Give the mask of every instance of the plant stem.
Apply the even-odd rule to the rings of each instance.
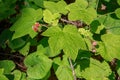
[[[72,63],[72,61],[69,57],[70,66],[72,70],[72,75],[73,73],[74,80],[77,80],[75,72],[74,67]]]

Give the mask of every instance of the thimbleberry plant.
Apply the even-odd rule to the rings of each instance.
[[[1,7],[0,14],[0,80],[119,80],[120,76],[120,36],[120,0],[0,0],[0,9]]]

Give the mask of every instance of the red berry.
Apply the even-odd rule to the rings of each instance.
[[[32,28],[36,33],[38,31],[38,27],[32,26]]]
[[[35,27],[39,27],[40,25],[37,21],[34,25]]]

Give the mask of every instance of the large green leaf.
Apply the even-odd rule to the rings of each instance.
[[[88,4],[87,1],[84,0],[76,0],[75,3],[72,3],[65,8],[71,12],[68,14],[68,18],[69,20],[73,20],[74,21],[74,20],[80,20],[88,24],[90,24],[93,21],[95,17],[96,18],[97,17],[97,14],[94,8],[93,7],[88,7]],[[87,7],[88,7],[88,8]],[[89,15],[88,15],[89,14]]]
[[[84,65],[85,63],[82,64],[77,66],[76,69],[76,74],[80,75],[78,76],[84,78],[87,80],[110,80],[108,78],[111,74],[112,72],[108,64],[108,62],[107,64],[104,60],[102,63],[96,60],[91,58],[90,61],[90,63],[88,67],[86,68],[84,68],[86,69],[82,71],[80,70],[81,68],[79,67],[84,66],[86,65]]]
[[[120,46],[120,45],[117,44],[120,44],[120,36],[119,35],[109,34],[105,34],[104,36],[103,34],[101,38],[103,42],[100,42],[99,45],[98,51],[102,56],[103,58],[109,61],[110,61],[115,58],[120,59],[120,53],[119,55],[120,51],[120,48],[119,50]]]
[[[42,54],[37,53],[33,53],[28,56],[26,58],[24,62],[27,67],[28,67],[27,71],[27,75],[31,78],[36,79],[41,79],[45,77],[49,71],[52,65],[52,61],[49,59],[48,58],[48,57]]]
[[[40,9],[35,10],[32,8],[24,8],[22,11],[22,15],[10,29],[11,31],[15,31],[14,36],[13,34],[13,39],[23,36],[29,34],[32,38],[36,36],[37,33],[33,31],[35,30],[32,29],[32,27],[35,23],[37,21],[41,19],[42,17],[42,10]]]
[[[13,61],[7,60],[4,60],[0,61],[0,68],[4,68],[4,73],[7,74],[11,72],[15,67],[15,63],[14,65]]]
[[[51,47],[51,51],[53,54],[57,54],[61,52],[59,51],[63,49],[63,50],[66,55],[74,60],[76,59],[78,52],[79,49],[86,49],[85,43],[82,38],[78,31],[77,32],[77,28],[74,26],[70,25],[66,25],[62,31],[59,27],[55,26],[57,27],[51,27],[46,30],[43,34],[45,36],[46,36],[50,37],[48,43],[49,41],[50,49]]]
[[[62,1],[57,2],[57,3],[50,1],[44,1],[44,4],[45,8],[46,8],[52,12],[53,13],[59,13],[66,14],[67,12],[67,10],[65,8],[67,4],[66,5],[65,1],[62,0]]]
[[[79,10],[79,8],[75,9],[71,10],[73,9],[71,9],[69,14],[68,15],[69,20],[80,20],[86,23],[86,24],[90,24],[94,19],[95,18],[97,17],[97,14],[94,8],[90,8],[84,9]],[[88,14],[89,14],[89,15],[88,16]]]

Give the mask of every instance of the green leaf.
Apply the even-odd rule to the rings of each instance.
[[[15,67],[15,65],[13,61],[7,60],[3,60],[1,61],[0,62],[0,68],[4,68],[4,73],[7,74],[11,72]]]
[[[13,1],[9,0],[5,1],[6,0],[2,0],[0,3],[0,9],[1,7],[0,14],[0,20],[7,18],[11,15],[16,13],[15,9],[13,8],[15,8],[16,0],[11,0]]]
[[[0,68],[0,75],[4,74],[4,69],[2,68]]]
[[[107,30],[107,32],[114,33],[112,34],[120,35],[120,20],[118,19],[113,18],[109,15],[105,16],[102,16],[99,18],[98,19],[100,23],[104,25]]]
[[[58,24],[58,18],[61,16],[59,15],[61,14],[57,13],[52,14],[49,10],[45,9],[47,10],[44,10],[43,14],[44,18],[43,18],[45,22],[51,24],[55,26]]]
[[[104,29],[105,26],[102,24],[100,24],[100,22],[96,20],[94,21],[90,24],[90,27],[91,31],[97,34],[100,34],[100,31]]]
[[[101,54],[104,59],[110,61],[115,58],[120,59],[120,53],[119,55],[120,49],[119,48],[120,46],[117,44],[120,44],[120,36],[112,34],[104,34],[106,35],[102,35],[101,40],[102,38],[103,44],[102,42],[100,43],[99,44],[98,52]]]
[[[76,0],[75,2],[70,4],[67,6],[66,5],[66,10],[67,8],[70,12],[70,10],[74,10],[78,9],[79,10],[87,8],[88,4],[89,3],[85,0]]]
[[[0,75],[0,79],[3,80],[8,80],[8,78],[6,76],[2,75]]]
[[[32,27],[35,23],[37,21],[41,19],[42,17],[42,10],[40,9],[35,10],[32,8],[24,8],[22,11],[22,15],[10,29],[11,31],[15,31],[14,36],[13,34],[13,39],[24,36],[25,35],[29,34],[32,38],[36,36],[37,33],[32,29]]]
[[[76,72],[77,70],[76,74],[79,74],[79,76],[86,79],[87,80],[109,80],[109,78],[108,78],[111,74],[112,72],[107,62],[103,61],[102,63],[96,60],[91,58],[90,61],[89,67],[85,68],[86,69],[80,72],[80,67],[85,65],[84,64],[84,63],[80,65],[79,64],[76,68]]]
[[[67,4],[66,5],[65,1],[62,0],[62,1],[57,2],[57,3],[50,1],[44,1],[44,5],[46,9],[50,10],[52,13],[59,13],[66,14],[67,12],[67,10],[65,8]]]
[[[51,27],[46,30],[43,34],[44,36],[48,36],[50,37],[48,42],[49,42],[50,47],[51,51],[53,54],[57,54],[61,52],[59,51],[63,49],[63,50],[66,55],[74,60],[76,59],[78,52],[79,49],[86,49],[86,46],[84,41],[83,40],[76,27],[71,25],[66,25],[63,30],[63,31],[58,27]]]
[[[115,11],[116,16],[119,18],[120,18],[120,8],[117,8]]]
[[[3,31],[0,35],[0,47],[1,45],[4,49],[6,47],[6,43],[11,39],[13,34],[10,30],[7,29]],[[9,34],[9,35],[8,36],[8,34]]]
[[[120,6],[120,0],[117,0],[117,2]]]
[[[49,71],[52,65],[52,61],[49,59],[48,58],[48,57],[42,54],[33,53],[29,55],[28,55],[25,60],[24,62],[26,66],[27,67],[28,67],[27,71],[27,75],[31,78],[37,79],[41,79],[45,77]]]
[[[88,2],[85,0],[76,0],[75,3],[72,3],[67,6],[66,9],[70,11],[70,13],[68,15],[68,19],[71,20],[75,21],[76,20],[80,20],[86,23],[86,24],[90,24],[94,19],[95,18],[97,17],[97,13],[95,9],[92,7],[88,7]]]
[[[81,9],[80,11],[77,7],[77,9],[72,9],[74,10],[71,9],[69,14],[68,15],[68,19],[71,20],[75,21],[76,20],[80,20],[86,23],[86,24],[90,24],[97,16],[97,14],[94,8]],[[88,14],[89,14],[89,15],[88,16]]]
[[[22,47],[26,44],[27,40],[23,38],[27,37],[28,36],[23,36],[25,37],[15,39],[11,41],[9,41],[8,46],[12,49],[18,49]]]
[[[28,0],[34,2],[37,6],[42,7],[44,6],[43,3],[44,0]]]
[[[53,57],[57,55],[52,53],[51,52],[48,42],[48,38],[44,37],[46,38],[44,38],[41,40],[40,41],[38,46],[37,47],[37,53],[42,53],[49,57]]]
[[[18,51],[22,54],[22,55],[27,56],[27,55],[29,52],[30,47],[30,43],[28,42],[23,48]]]
[[[56,77],[57,75],[58,80],[73,80],[72,70],[67,66],[59,66],[56,72]]]
[[[92,7],[96,8],[98,1],[99,0],[87,0],[88,2],[88,7]]]
[[[22,73],[18,70],[16,70],[13,72],[11,73],[14,74],[14,80],[21,80]]]

